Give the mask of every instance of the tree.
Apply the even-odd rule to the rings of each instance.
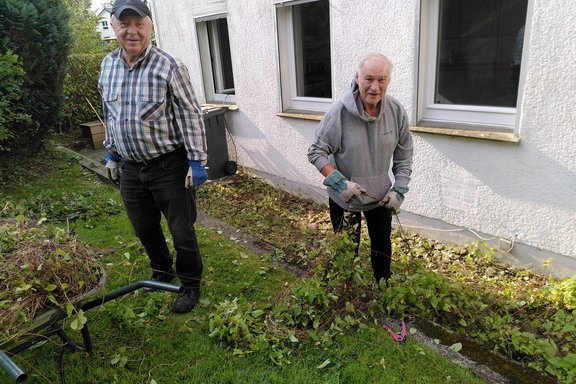
[[[99,20],[97,15],[91,9],[91,0],[62,0],[67,7],[70,13],[70,23],[74,36],[74,44],[72,49],[72,53],[77,54],[104,52],[108,50],[107,46],[102,40],[96,28]]]
[[[23,111],[30,115],[34,124],[23,126],[15,123],[8,126],[8,130],[13,133],[6,139],[11,151],[23,154],[34,153],[40,149],[51,128],[55,127],[60,118],[63,95],[62,89],[68,61],[68,56],[72,43],[72,33],[68,23],[69,19],[69,12],[61,0],[0,0],[0,55],[12,51],[19,57],[26,75],[21,89],[27,98],[21,100]]]

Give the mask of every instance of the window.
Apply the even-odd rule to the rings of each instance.
[[[226,102],[235,103],[235,91],[229,38],[227,20],[224,15],[216,15],[207,19],[205,18],[197,20],[197,28],[204,84],[207,101],[222,103]]]
[[[102,21],[102,23],[101,24],[103,29],[108,29],[108,21]]]
[[[505,131],[513,130],[515,126],[520,74],[528,0],[422,0],[421,46],[418,115],[418,125],[462,128],[471,127]]]
[[[329,0],[305,1],[277,2],[277,11],[278,44],[280,67],[280,76],[282,92],[282,103],[284,112],[325,112],[330,105],[332,95],[330,37],[330,23]]]

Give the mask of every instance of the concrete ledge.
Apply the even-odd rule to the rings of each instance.
[[[280,117],[292,118],[297,119],[310,120],[319,122],[323,118],[323,114],[319,115],[319,114],[295,113],[287,112],[284,112],[280,113],[275,114]]]
[[[452,225],[438,219],[429,218],[408,212],[403,210],[393,221],[393,226],[400,226],[406,231],[414,233],[449,244],[465,245],[482,239],[490,246],[498,249],[495,256],[500,262],[519,267],[530,267],[533,271],[543,275],[552,275],[559,278],[570,277],[576,272],[576,260],[567,256],[538,248],[518,242],[503,244],[501,238],[472,229]]]
[[[82,167],[94,173],[101,181],[105,183],[110,184],[117,186],[117,184],[112,182],[108,177],[106,169],[102,162],[105,157],[105,150],[103,149],[88,152],[89,156],[81,153],[77,152],[65,147],[59,146],[58,150],[62,151],[76,158]]]
[[[518,143],[520,141],[520,137],[512,133],[499,132],[461,129],[426,127],[414,126],[410,128],[411,132],[422,133],[445,135],[449,136],[488,140],[514,143]]]

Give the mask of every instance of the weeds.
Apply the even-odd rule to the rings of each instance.
[[[3,278],[0,284],[0,345],[18,342],[17,338],[29,336],[20,331],[27,329],[39,314],[56,307],[62,311],[66,310],[68,317],[74,317],[71,323],[72,329],[81,329],[86,320],[82,312],[75,310],[74,304],[95,288],[102,274],[97,255],[63,230],[30,226],[23,221],[8,221],[0,225],[0,261],[3,271]]]
[[[576,361],[576,310],[576,277],[560,280],[539,275],[528,269],[516,268],[498,263],[491,248],[481,241],[464,247],[444,244],[412,234],[393,232],[393,276],[388,287],[381,291],[371,283],[371,269],[369,265],[367,245],[363,242],[360,249],[360,257],[356,256],[349,240],[341,238],[326,242],[330,235],[329,222],[323,213],[326,208],[273,189],[261,180],[242,174],[232,184],[212,184],[203,190],[202,208],[250,233],[263,237],[278,247],[275,256],[279,259],[308,267],[308,276],[278,299],[274,306],[260,309],[257,317],[253,317],[255,306],[235,313],[235,322],[228,324],[221,312],[224,307],[218,307],[211,324],[214,337],[223,338],[223,329],[243,321],[247,332],[229,331],[224,339],[237,351],[264,349],[270,351],[271,358],[280,363],[289,357],[297,343],[308,340],[324,347],[335,334],[377,321],[381,310],[388,316],[396,318],[425,318],[448,327],[464,337],[481,342],[493,350],[567,383],[575,383]],[[245,224],[261,219],[264,215],[267,221],[267,228],[276,230],[264,232],[257,226]],[[214,205],[238,207],[235,215],[224,214]],[[248,334],[250,341],[243,340]]]

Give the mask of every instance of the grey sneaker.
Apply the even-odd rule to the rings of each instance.
[[[200,292],[199,288],[185,288],[183,292],[179,293],[178,297],[176,299],[173,304],[173,312],[178,313],[186,313],[191,311],[196,305],[200,296]]]

